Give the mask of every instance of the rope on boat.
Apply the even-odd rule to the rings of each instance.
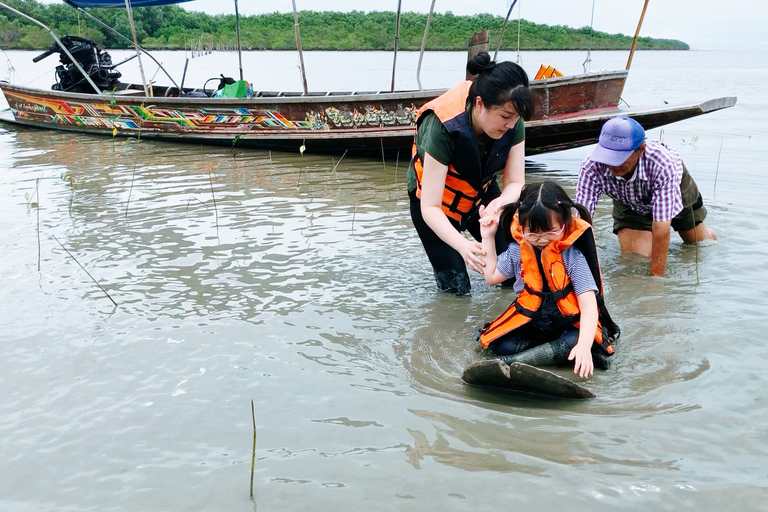
[[[10,58],[4,50],[0,49],[5,57],[7,65],[7,75],[6,81],[13,83],[12,77],[15,75],[20,84],[21,80],[17,72],[10,59]]]

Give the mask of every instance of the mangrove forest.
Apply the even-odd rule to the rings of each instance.
[[[189,12],[174,4],[170,6],[135,8],[133,12],[139,42],[143,47],[153,49],[229,49],[236,47],[236,24],[234,15],[210,15],[199,12]],[[299,16],[301,42],[304,50],[388,50],[393,48],[396,29],[396,12],[361,12],[300,11]],[[626,50],[631,46],[632,35],[610,34],[593,30],[588,27],[576,28],[560,25],[553,26],[512,19],[506,28],[502,49],[541,50]],[[66,4],[42,4],[32,0],[4,0],[7,4],[45,23],[58,35],[75,35],[94,40],[106,48],[125,48],[130,44],[122,37],[103,27],[76,9]],[[433,14],[426,46],[427,50],[465,50],[473,32],[489,29],[491,46],[495,47],[504,22],[504,17],[490,14],[458,16],[448,12]],[[291,50],[296,48],[293,13],[274,13],[241,17],[241,45],[244,50]],[[0,7],[0,49],[43,49],[51,46],[51,37],[45,30]],[[427,14],[406,12],[402,13],[398,47],[402,50],[420,50]],[[130,35],[130,29],[125,9],[88,9],[88,13],[123,35]],[[687,50],[690,46],[679,40],[640,37],[638,50]]]

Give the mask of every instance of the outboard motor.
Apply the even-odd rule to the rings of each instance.
[[[114,87],[122,74],[114,69],[111,57],[107,52],[103,51],[95,41],[75,36],[64,36],[60,40],[70,53],[88,74],[91,79],[102,91]],[[55,53],[59,53],[61,65],[56,67],[57,83],[52,85],[52,89],[70,92],[89,93],[95,93],[92,87],[58,44],[54,43],[49,50],[34,58],[32,62],[37,62]]]

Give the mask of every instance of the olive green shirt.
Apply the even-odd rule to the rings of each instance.
[[[428,153],[441,164],[448,165],[452,162],[455,146],[454,142],[441,122],[433,112],[428,112],[424,117],[419,125],[416,135],[416,146],[418,154],[423,158],[424,154]],[[516,145],[525,139],[524,119],[520,118],[514,128],[514,136],[512,146]],[[406,182],[408,191],[412,192],[416,187],[416,175],[412,162],[408,169]],[[482,140],[478,140],[478,145],[481,155],[485,155],[492,148],[495,141],[486,137]],[[465,111],[471,128],[472,115],[472,109],[469,105]]]

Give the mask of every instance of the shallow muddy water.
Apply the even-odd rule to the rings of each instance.
[[[0,126],[0,305],[0,397],[0,511],[141,511],[436,510],[768,510],[767,351],[764,339],[768,266],[764,206],[767,193],[768,102],[764,92],[768,71],[767,52],[639,52],[623,95],[632,106],[690,102],[736,94],[736,107],[648,132],[679,150],[702,193],[719,240],[694,248],[673,239],[666,279],[648,277],[648,260],[620,254],[611,226],[609,200],[601,201],[595,220],[608,304],[623,333],[610,371],[598,373],[585,384],[599,396],[587,401],[560,401],[467,388],[459,378],[464,367],[476,357],[474,332],[513,301],[512,291],[487,286],[475,275],[470,298],[437,293],[431,271],[410,220],[405,185],[406,156],[384,160],[250,151],[92,137]],[[310,88],[331,88],[341,74],[367,90],[387,87],[391,65],[387,54],[307,53]],[[553,179],[573,193],[579,164],[589,147],[529,158],[527,180]],[[264,89],[300,88],[293,53],[246,54],[245,67],[263,69]],[[425,87],[449,86],[462,77],[461,53],[427,54]],[[530,73],[544,62],[578,73],[585,55],[575,51],[523,54]],[[624,52],[592,52],[593,69],[624,67]],[[41,74],[29,62],[36,52],[6,52],[21,77]],[[398,53],[403,87],[413,86],[417,54]],[[249,497],[253,431],[250,400],[254,403],[257,437],[253,502]],[[160,60],[182,69],[184,54],[165,52]],[[200,57],[210,67],[236,56]],[[212,73],[203,68],[188,80],[202,80]]]

